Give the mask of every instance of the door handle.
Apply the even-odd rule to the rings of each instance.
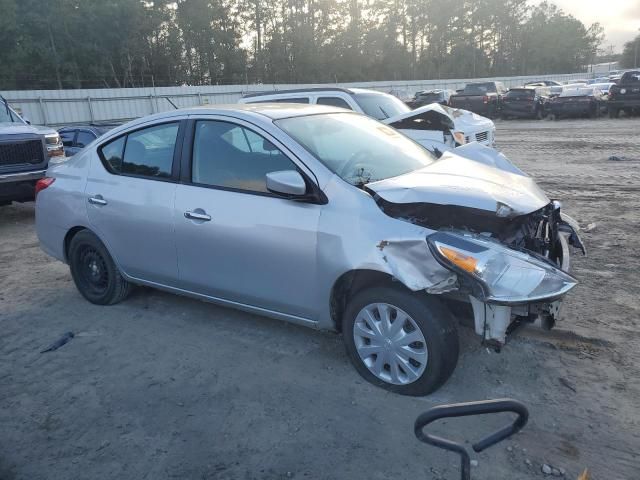
[[[192,220],[209,221],[211,220],[211,216],[205,213],[201,213],[194,211],[186,211],[184,214],[185,218],[192,219]]]
[[[104,198],[100,195],[95,195],[97,196],[90,197],[88,198],[88,202],[95,205],[107,205],[107,201],[103,199]]]

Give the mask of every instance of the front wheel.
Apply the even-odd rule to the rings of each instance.
[[[72,277],[79,292],[91,303],[102,305],[108,305],[118,303],[129,295],[132,285],[123,278],[113,260],[103,243],[91,232],[86,229],[77,233],[71,240],[68,252],[68,259]]]
[[[424,293],[413,293],[398,287],[373,287],[359,292],[348,304],[343,321],[343,336],[348,355],[361,376],[371,383],[400,394],[418,396],[426,395],[438,389],[450,377],[457,363],[459,348],[456,321],[449,311],[439,300]]]

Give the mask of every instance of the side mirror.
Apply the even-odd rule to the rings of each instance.
[[[31,125],[31,121],[26,117],[22,117],[22,118],[26,124]]]
[[[273,193],[291,196],[300,196],[305,195],[307,190],[305,181],[301,174],[294,170],[286,170],[271,172],[266,174],[266,186],[267,190]]]

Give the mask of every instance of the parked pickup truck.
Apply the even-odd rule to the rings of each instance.
[[[459,108],[471,111],[479,115],[490,117],[488,118],[496,117],[499,113],[503,95],[509,90],[500,82],[480,82],[478,83],[471,83],[467,84],[461,93],[451,96],[449,100],[449,105],[455,108]]]
[[[617,118],[621,109],[628,115],[640,112],[640,70],[632,70],[624,73],[617,84],[611,85],[609,89],[608,102],[608,106],[609,116],[613,118]]]
[[[63,145],[57,132],[51,128],[31,125],[24,120],[13,110],[9,106],[6,100],[0,96],[0,205],[6,205],[14,201],[22,202],[34,199],[36,181],[44,176],[51,157],[64,156]]]

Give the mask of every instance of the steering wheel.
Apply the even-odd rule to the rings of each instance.
[[[351,155],[349,159],[340,171],[338,175],[343,178],[345,173],[355,169],[356,165],[361,162],[363,163],[372,155],[371,151],[367,150],[368,149],[363,149],[358,151]]]

